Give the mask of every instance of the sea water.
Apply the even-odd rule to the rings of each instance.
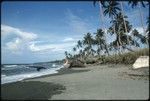
[[[1,65],[1,84],[9,83],[23,80],[29,78],[39,77],[45,75],[53,74],[59,72],[56,70],[60,70],[58,69],[63,68],[63,65],[62,64],[54,63],[42,63],[40,64],[34,64],[18,65]],[[39,72],[36,67],[36,66],[40,66],[44,67],[44,69],[40,69]],[[29,66],[33,66],[36,68],[31,67]]]

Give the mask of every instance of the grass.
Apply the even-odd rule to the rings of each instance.
[[[119,64],[117,63],[126,64],[133,64],[136,60],[138,58],[141,56],[149,56],[149,48],[144,48],[146,49],[142,49],[138,51],[125,53],[123,54],[118,55],[114,55],[106,57],[103,59],[103,63],[112,63]]]
[[[133,64],[136,60],[138,58],[141,56],[149,56],[149,48],[144,48],[146,49],[137,50],[139,51],[125,53],[117,55],[104,56],[100,56],[102,57],[96,60],[91,58],[92,59],[87,59],[86,62],[87,64],[91,64],[95,63],[100,62],[103,64]]]

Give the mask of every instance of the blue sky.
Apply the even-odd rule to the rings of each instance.
[[[16,1],[14,2],[2,2],[1,19],[1,35],[2,49],[1,47],[2,53],[2,63],[31,63],[36,62],[49,61],[58,59],[62,59],[65,57],[64,52],[67,51],[72,52],[72,48],[76,45],[76,42],[84,36],[87,32],[92,32],[90,33],[96,32],[97,28],[102,27],[99,14],[99,8],[98,3],[95,8],[92,2],[87,1],[85,2],[72,2],[74,1],[68,2],[41,2],[43,1],[37,2],[20,2]],[[140,32],[142,29],[140,23],[140,19],[138,9],[131,9],[124,1],[124,9],[129,21],[130,21],[134,28],[138,28]],[[144,21],[144,24],[146,21],[146,17],[148,17],[148,7],[146,8],[142,8],[142,12]],[[105,23],[105,27],[110,27],[110,20],[107,15],[104,19]],[[110,42],[113,40],[113,36],[108,36],[107,40]]]

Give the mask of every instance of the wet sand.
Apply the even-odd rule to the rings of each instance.
[[[132,70],[131,66],[129,65],[100,65],[96,66],[89,66],[85,68],[76,68],[68,69],[64,68],[60,70],[59,69],[59,73],[32,79],[28,79],[23,81],[20,81],[15,83],[5,84],[1,85],[1,91],[2,99],[40,99],[61,100],[106,100],[104,99],[110,100],[119,99],[138,100],[149,99],[149,68],[145,68],[136,70]]]

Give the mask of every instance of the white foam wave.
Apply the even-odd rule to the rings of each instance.
[[[52,64],[52,67],[56,67],[56,65],[54,64]]]
[[[18,65],[5,65],[5,67],[16,67]]]
[[[12,66],[6,66],[3,68],[0,69],[5,70],[11,70],[19,68],[30,68],[28,67],[23,65],[17,66],[18,65],[14,66],[16,65]]]
[[[39,71],[41,72],[36,72],[23,74],[8,76],[2,76],[1,80],[1,84],[9,83],[23,80],[29,78],[39,77],[45,75],[53,74],[58,73],[57,69],[58,70],[64,66],[60,66],[59,68],[54,68],[43,70]]]
[[[0,76],[4,77],[7,76],[3,74]]]

